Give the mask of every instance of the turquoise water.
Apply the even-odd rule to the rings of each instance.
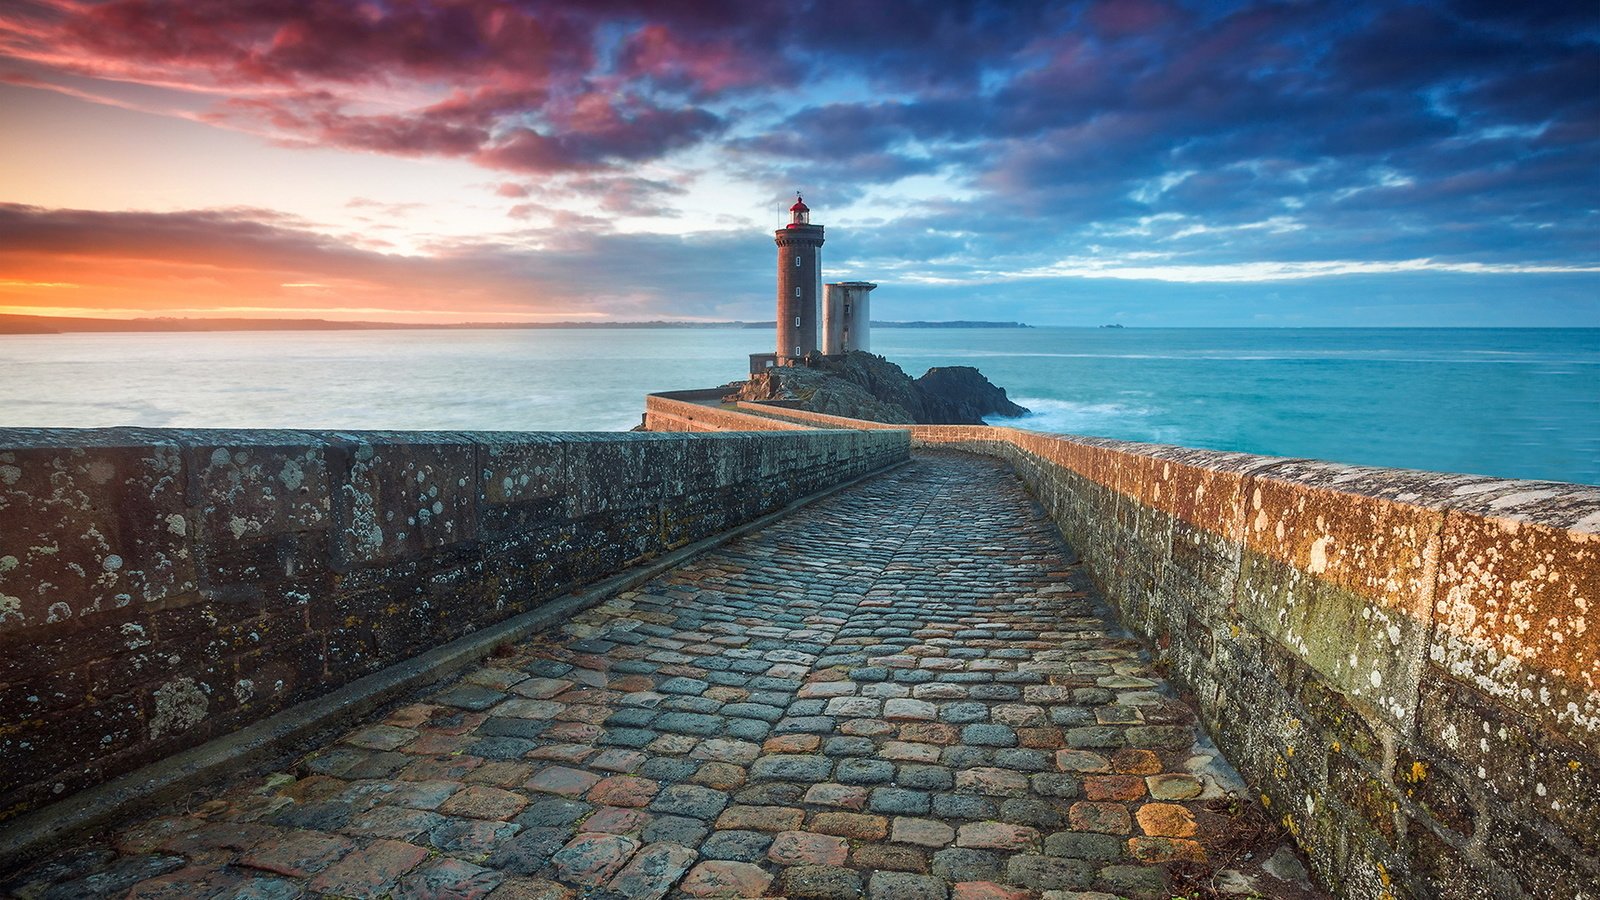
[[[878,329],[873,347],[915,375],[934,365],[975,365],[1035,414],[1012,424],[1043,430],[1388,466],[1600,484],[1600,330],[1341,329]],[[746,353],[770,349],[767,331],[733,329],[609,329],[605,330],[458,330],[0,336],[0,426],[159,426],[377,429],[617,430],[637,425],[645,391],[711,386],[742,377]]]
[[[878,350],[910,370],[943,363],[977,366],[1035,414],[1017,423],[1035,429],[1295,457],[1431,470],[1600,484],[1600,330],[1386,329],[1041,329],[1018,332],[964,333],[881,331],[874,334]]]

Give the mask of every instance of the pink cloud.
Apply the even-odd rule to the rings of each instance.
[[[772,49],[742,45],[727,37],[691,39],[663,25],[651,24],[640,29],[629,37],[619,52],[618,73],[628,79],[647,78],[698,94],[714,94],[729,90],[776,84],[791,83],[797,79],[797,67],[780,59]]]
[[[1160,0],[1100,0],[1086,12],[1085,17],[1101,34],[1114,37],[1124,37],[1163,31],[1183,21],[1187,16],[1181,9]]]
[[[167,63],[204,71],[226,82],[247,84],[261,81],[373,83],[399,76],[422,79],[497,76],[540,82],[559,72],[586,69],[593,61],[589,26],[572,17],[545,11],[535,14],[518,5],[490,0],[396,0],[381,5],[333,0],[267,0],[251,3],[192,3],[185,0],[112,0],[98,5],[59,5],[55,20],[39,25],[35,35],[90,55],[134,62]]]
[[[671,109],[636,100],[618,101],[592,94],[575,103],[570,110],[551,116],[556,126],[545,131],[529,127],[516,128],[482,148],[472,158],[487,167],[532,173],[592,170],[610,167],[619,162],[649,159],[692,144],[719,131],[722,121],[707,111],[691,107]]]
[[[67,73],[149,85],[203,99],[226,91],[228,96],[197,116],[205,122],[275,137],[280,141],[406,156],[437,156],[467,159],[488,167],[525,172],[597,171],[672,151],[716,132],[719,120],[700,108],[670,108],[598,88],[595,23],[582,8],[532,8],[499,0],[396,0],[381,4],[335,0],[259,0],[247,3],[194,3],[187,0],[111,0],[94,6],[65,3],[0,14],[0,54],[36,66],[44,83]]]

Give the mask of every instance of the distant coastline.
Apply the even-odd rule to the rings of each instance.
[[[186,318],[164,317],[125,319],[15,315],[0,315],[0,335],[131,332],[293,331],[359,330],[484,329],[706,328],[773,329],[774,321],[756,322],[737,321],[697,322],[659,320],[624,322],[561,322],[403,323],[309,319],[289,319],[204,317]],[[870,324],[876,328],[1029,328],[1033,326],[1017,322],[955,321],[874,322]]]

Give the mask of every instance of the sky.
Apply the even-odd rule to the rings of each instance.
[[[0,6],[0,313],[113,316],[281,316],[416,322],[771,319],[775,281],[773,235],[798,190],[826,230],[825,279],[875,281],[874,318],[1016,320],[1038,325],[1223,326],[1600,326],[1600,4],[1490,0],[1442,2],[952,2],[593,0],[572,3],[396,0],[8,0]]]

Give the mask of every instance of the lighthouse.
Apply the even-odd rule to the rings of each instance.
[[[870,320],[868,294],[878,286],[874,283],[859,281],[827,283],[823,311],[823,335],[822,354],[831,357],[843,356],[852,351],[870,351]]]
[[[824,242],[824,227],[810,223],[810,211],[799,195],[790,210],[790,223],[775,232],[777,251],[777,333],[776,356],[778,365],[793,365],[818,350],[818,314],[821,289],[821,248]]]

